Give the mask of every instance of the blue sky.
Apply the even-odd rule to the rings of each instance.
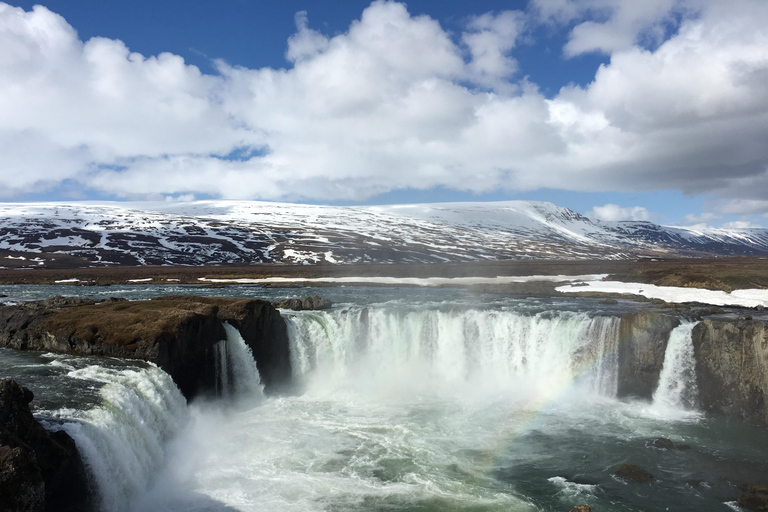
[[[651,0],[639,3],[610,0],[453,1],[433,2],[287,1],[277,2],[233,1],[97,2],[52,0],[33,10],[34,2],[0,3],[0,110],[9,113],[0,123],[0,201],[229,198],[348,204],[520,199],[549,201],[607,220],[634,218],[672,224],[763,225],[768,206],[768,99],[763,85],[768,74],[768,7],[759,0],[737,0],[726,7],[714,0]]]

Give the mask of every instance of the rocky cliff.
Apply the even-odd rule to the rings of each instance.
[[[618,354],[619,364],[617,393],[619,397],[632,396],[640,398],[650,399],[657,386],[664,361],[667,342],[671,331],[680,324],[680,320],[677,316],[655,311],[648,310],[624,315],[621,317]]]
[[[748,315],[737,318],[715,317],[702,319],[695,327],[692,334],[698,391],[698,406],[706,412],[733,417],[759,426],[768,426],[768,322],[752,320]],[[652,311],[648,310],[622,316],[619,343],[618,396],[651,399],[657,386],[664,361],[666,348],[670,333],[681,321],[675,312]],[[697,317],[699,311],[689,311],[692,317]]]
[[[184,395],[189,398],[213,388],[211,346],[227,337],[222,322],[228,322],[238,329],[252,351],[267,391],[274,391],[288,384],[291,376],[289,348],[285,323],[278,312],[269,302],[251,299],[169,296],[147,301],[110,300],[100,303],[87,299],[69,299],[59,297],[0,308],[0,346],[24,350],[33,350],[139,359],[155,363],[172,377]]]
[[[28,406],[34,397],[31,391],[10,379],[0,379],[0,510],[26,512],[49,510],[64,511],[81,511],[90,509],[89,497],[84,467],[72,438],[65,431],[48,432],[35,420]]]
[[[695,327],[692,334],[700,402],[701,407],[706,411],[738,418],[757,425],[768,426],[768,322],[751,320],[745,317],[738,320],[716,319],[705,319]]]

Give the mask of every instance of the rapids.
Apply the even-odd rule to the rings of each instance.
[[[635,305],[603,306],[592,300],[532,300],[470,295],[448,290],[418,291],[386,289],[360,301],[360,289],[334,289],[336,307],[324,312],[286,312],[297,391],[292,396],[264,397],[252,355],[235,329],[227,327],[227,338],[215,346],[219,396],[186,404],[168,376],[154,366],[131,361],[28,353],[0,349],[0,371],[34,390],[37,416],[50,428],[64,428],[76,439],[99,491],[101,509],[110,512],[157,510],[173,512],[208,511],[561,511],[583,502],[600,511],[663,510],[727,510],[738,493],[737,483],[754,481],[768,473],[768,432],[735,422],[708,417],[696,411],[695,369],[691,364],[690,323],[684,323],[670,334],[663,371],[652,403],[616,399],[619,314]],[[657,477],[651,485],[625,483],[611,475],[617,466],[629,462],[643,466]],[[660,450],[650,445],[658,436],[691,446],[691,450]]]

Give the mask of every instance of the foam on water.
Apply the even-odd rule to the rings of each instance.
[[[100,500],[99,506],[102,511],[123,511],[132,497],[144,491],[147,485],[164,460],[166,440],[184,424],[187,413],[185,400],[169,376],[155,366],[139,369],[116,370],[94,365],[69,372],[70,377],[104,384],[100,391],[102,404],[85,412],[62,408],[51,415],[65,421],[58,427],[66,431],[76,442],[92,481],[96,484]]]
[[[349,311],[316,312],[288,317],[292,359],[296,379],[312,394],[331,393],[351,387],[375,394],[409,394],[424,392],[470,392],[474,394],[524,391],[527,395],[536,390],[546,395],[555,394],[573,383],[593,393],[612,397],[616,393],[617,365],[618,318],[567,312],[527,315],[495,310],[405,310],[394,308],[372,308]]]
[[[263,398],[263,387],[257,367],[251,350],[243,339],[239,331],[230,324],[225,322],[224,325],[227,337],[213,346],[216,370],[216,387],[217,395],[226,399],[248,400],[256,402]]]

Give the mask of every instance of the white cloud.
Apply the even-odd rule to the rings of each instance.
[[[462,33],[462,41],[466,44],[470,51],[472,59],[470,65],[470,79],[477,83],[483,83],[494,89],[512,92],[511,84],[503,81],[509,78],[517,71],[518,65],[516,60],[509,55],[521,34],[525,23],[523,13],[518,11],[505,11],[497,15],[490,13],[475,17],[469,23],[469,31]]]
[[[694,16],[707,0],[647,0],[639,1],[609,0],[532,0],[532,5],[542,20],[556,24],[567,25],[575,24],[571,30],[568,41],[563,50],[565,55],[571,57],[590,52],[600,52],[608,54],[629,49],[638,43],[655,45],[662,42],[670,24],[674,23],[676,16]]]
[[[722,228],[733,229],[761,228],[762,226],[753,223],[749,221],[731,221],[723,224]]]
[[[585,216],[595,219],[605,221],[623,221],[627,220],[638,221],[648,221],[655,220],[656,216],[643,207],[639,206],[629,207],[621,207],[615,204],[608,204],[601,206],[594,206],[591,211],[587,212]]]
[[[574,32],[569,43],[576,51],[611,51],[611,63],[600,68],[591,85],[564,87],[556,97],[546,98],[524,77],[513,54],[530,18],[517,11],[481,15],[470,20],[462,33],[453,36],[428,16],[412,17],[401,3],[376,1],[345,32],[330,38],[311,28],[305,13],[296,14],[297,32],[289,39],[286,56],[294,65],[287,69],[248,69],[217,61],[218,74],[207,75],[171,53],[149,58],[132,52],[120,41],[98,38],[83,42],[63,18],[40,6],[29,12],[0,3],[0,190],[8,197],[53,186],[65,181],[128,197],[208,195],[236,198],[289,199],[361,199],[397,188],[441,187],[478,192],[548,188],[590,191],[674,189],[693,194],[708,192],[721,198],[726,209],[740,199],[752,201],[752,211],[768,211],[762,198],[768,196],[768,65],[768,3],[756,0],[686,3],[685,7],[700,14],[685,18],[676,34],[651,52],[635,44],[682,6],[679,1],[613,2],[605,0],[540,2],[543,14],[582,26],[589,21],[606,26]],[[596,40],[600,30],[628,29],[629,39]],[[250,156],[227,158],[232,152]]]

